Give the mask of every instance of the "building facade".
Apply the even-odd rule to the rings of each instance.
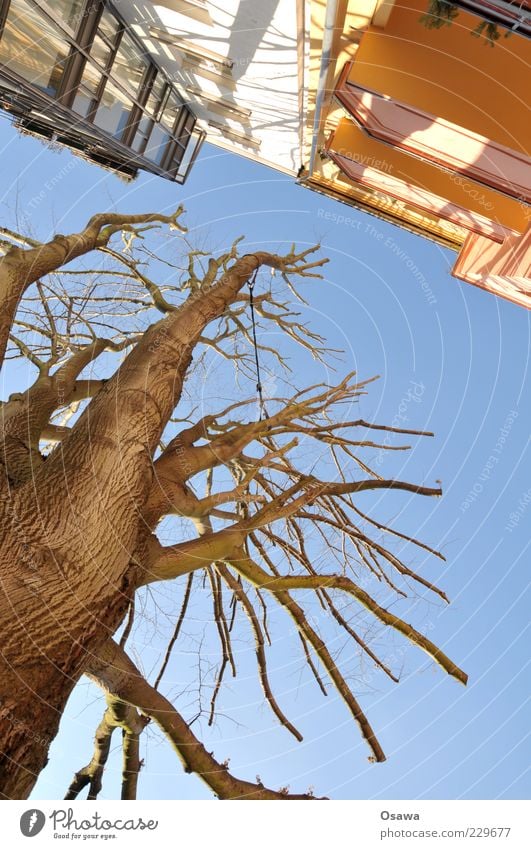
[[[304,171],[300,181],[306,186],[373,213],[459,251],[452,275],[529,308],[531,304],[531,161],[530,156],[531,100],[531,17],[527,0],[515,4],[504,0],[466,0],[457,4],[422,0],[352,0],[346,3],[328,1],[321,16],[312,16],[310,40],[316,58],[310,70],[310,96],[305,135]],[[319,43],[327,47],[317,59]]]

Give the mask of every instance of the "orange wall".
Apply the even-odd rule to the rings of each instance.
[[[492,48],[483,38],[473,37],[470,33],[481,20],[462,11],[452,25],[431,31],[418,21],[427,8],[429,0],[397,0],[385,29],[370,27],[364,35],[357,53],[350,80],[463,126],[513,149],[530,153],[531,110],[528,105],[531,86],[531,40],[515,35],[500,38]]]
[[[528,222],[526,215],[528,209],[518,202],[502,195],[463,176],[450,174],[430,164],[415,158],[368,136],[352,122],[348,119],[343,119],[335,132],[331,148],[336,151],[361,163],[419,187],[426,189],[454,203],[519,232],[524,232]]]

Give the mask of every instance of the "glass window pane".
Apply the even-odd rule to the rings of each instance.
[[[144,116],[139,123],[131,147],[136,151],[140,151],[142,148],[144,143],[148,138],[154,122],[148,116]]]
[[[100,104],[98,108],[94,119],[94,123],[103,130],[116,138],[121,138],[133,105],[132,101],[121,93],[110,81],[107,81]]]
[[[110,42],[114,44],[119,26],[119,22],[117,20],[109,11],[105,9],[102,14],[98,28],[98,32],[103,36],[107,38]]]
[[[78,90],[72,107],[75,112],[83,117],[87,117],[92,110],[93,106],[94,98],[92,93],[80,86]]]
[[[102,76],[96,67],[87,62],[83,74],[80,85],[72,106],[73,110],[79,114],[85,116],[89,113],[92,102],[96,96],[97,90],[101,80]]]
[[[111,52],[111,48],[107,44],[99,35],[96,35],[92,46],[90,50],[91,55],[98,63],[104,67],[106,67]]]
[[[85,5],[85,0],[47,0],[47,4],[55,16],[68,26],[71,31],[75,33],[80,22]]]
[[[166,148],[170,139],[170,136],[163,129],[160,125],[155,125],[152,132],[148,145],[143,155],[148,159],[160,165],[162,161]]]
[[[96,66],[89,62],[87,62],[85,66],[81,80],[81,84],[95,94],[100,83],[104,75],[100,71]]]
[[[156,78],[151,89],[151,91],[146,103],[145,109],[156,118],[163,102],[163,95],[165,94],[167,86],[165,79],[159,74]]]
[[[148,116],[144,115],[139,122],[138,126],[137,131],[145,135],[150,131],[153,123],[152,119]]]
[[[178,148],[172,162],[169,170],[176,167],[178,175],[183,175],[185,174],[199,141],[199,135],[194,135],[190,140],[183,155],[182,151]]]
[[[182,103],[180,99],[177,95],[172,93],[167,101],[160,119],[164,126],[170,131],[173,129],[177,117],[182,107]]]
[[[126,33],[122,39],[110,72],[112,77],[134,94],[138,92],[139,88],[148,66],[148,62],[144,58],[140,50]]]
[[[48,21],[43,18],[36,9],[24,0],[12,0],[0,45],[0,62],[4,64],[11,70],[53,96],[57,94],[64,68],[64,63],[68,54],[68,48],[66,43]]]

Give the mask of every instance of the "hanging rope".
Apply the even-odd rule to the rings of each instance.
[[[258,269],[255,269],[252,277],[248,282],[252,330],[257,380],[256,386],[260,413],[259,420],[263,420],[269,418],[265,406],[262,387],[257,339],[253,292],[256,280]]]

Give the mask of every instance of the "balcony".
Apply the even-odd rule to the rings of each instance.
[[[335,91],[336,98],[363,130],[373,137],[421,159],[473,180],[523,202],[529,203],[531,199],[531,159],[523,153],[503,146],[465,128],[352,82],[349,78],[353,63],[346,63]]]
[[[528,309],[531,309],[531,224],[524,234],[509,233],[501,245],[487,238],[471,233],[467,237],[452,271],[454,277],[489,291]]]

